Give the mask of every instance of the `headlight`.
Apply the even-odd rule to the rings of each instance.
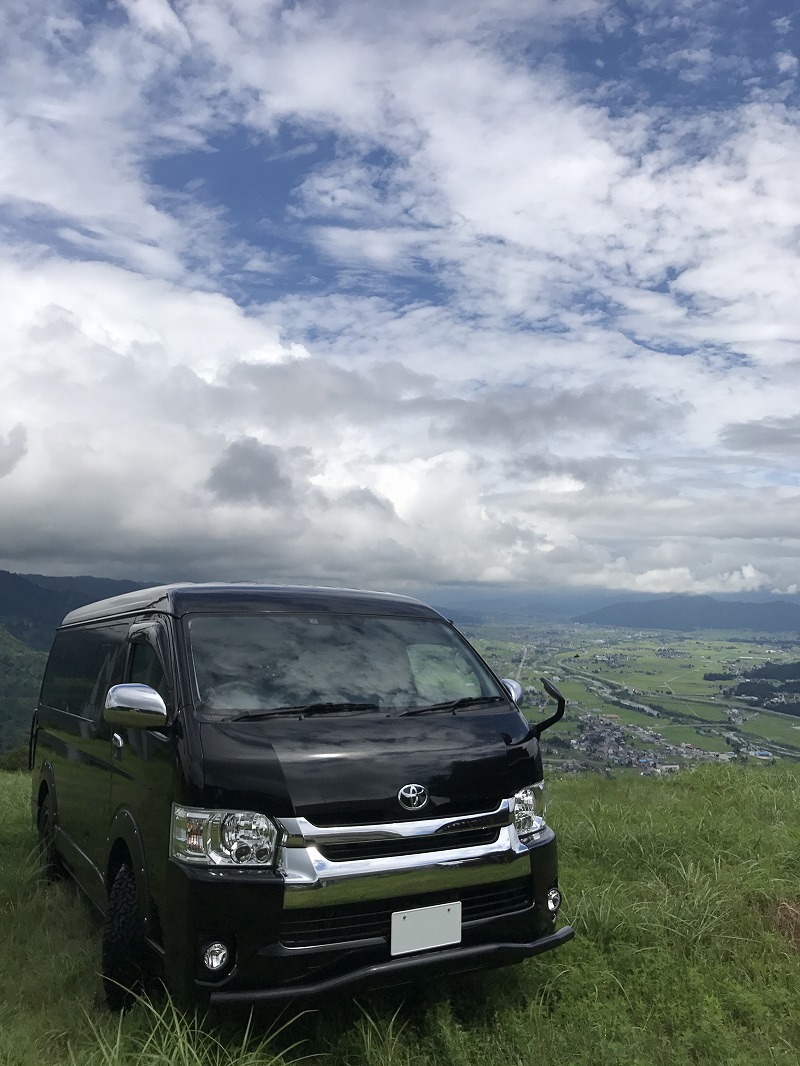
[[[173,804],[171,835],[171,856],[182,861],[199,864],[249,866],[268,866],[274,864],[279,836],[278,828],[267,816],[254,812],[219,810],[189,809]]]
[[[513,820],[518,835],[523,841],[541,831],[546,826],[545,817],[546,810],[545,787],[543,780],[516,793],[514,799]]]

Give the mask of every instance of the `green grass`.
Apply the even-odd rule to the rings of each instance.
[[[120,1019],[106,1014],[97,977],[100,925],[69,883],[46,885],[38,879],[28,809],[26,775],[0,774],[0,1062],[7,1066],[157,1066],[249,1066],[287,1063],[301,1056],[320,1066],[562,1066],[672,1066],[698,1063],[731,1066],[796,1065],[800,1057],[800,1015],[795,1008],[800,969],[800,766],[706,766],[662,780],[626,775],[610,781],[596,775],[566,775],[549,781],[549,813],[560,837],[561,879],[567,917],[577,930],[576,940],[558,951],[512,969],[450,979],[364,997],[357,1004],[344,997],[295,1018],[296,1011],[245,1014],[186,1016],[167,1005],[142,1004]]]

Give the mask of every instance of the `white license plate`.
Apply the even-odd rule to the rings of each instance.
[[[391,936],[391,952],[393,956],[460,943],[461,939],[461,902],[451,903],[392,913]]]

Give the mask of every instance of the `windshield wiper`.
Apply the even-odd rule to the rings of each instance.
[[[302,717],[331,713],[357,711],[371,711],[379,709],[379,704],[362,702],[319,702],[305,705],[287,706],[264,711],[246,712],[229,720],[234,721],[256,721],[295,713]]]
[[[460,708],[482,704],[502,702],[508,702],[503,696],[466,696],[455,700],[406,710],[398,716],[414,716],[427,713],[454,711]]]
[[[307,716],[320,714],[335,713],[341,711],[360,711],[358,710],[370,711],[379,709],[379,703],[359,702],[320,702],[308,705],[302,708],[303,715]]]

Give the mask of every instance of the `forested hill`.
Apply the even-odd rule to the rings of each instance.
[[[660,629],[689,631],[697,629],[738,630],[772,633],[800,632],[800,606],[790,602],[779,600],[761,603],[738,601],[722,601],[706,596],[685,596],[681,595],[647,602],[621,602],[574,617],[572,621],[587,624],[643,629]]]
[[[37,701],[41,680],[47,658],[46,653],[33,649],[10,634],[0,625],[0,754],[11,750],[27,742],[32,713]]]
[[[56,628],[69,611],[84,604],[144,586],[135,582],[89,577],[49,577],[33,574],[15,574],[0,569],[0,755],[26,743],[33,709],[37,699],[48,651]]]
[[[78,606],[120,593],[130,591],[144,586],[135,582],[85,577],[52,578],[33,574],[16,574],[0,570],[0,624],[12,634],[35,648],[45,650],[49,648],[55,628],[59,625],[65,614]]]

